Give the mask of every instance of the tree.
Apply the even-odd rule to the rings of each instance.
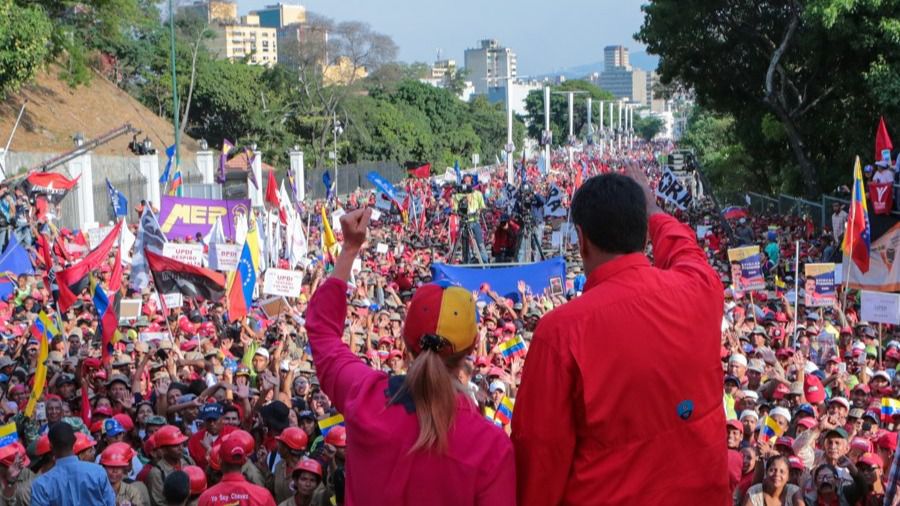
[[[9,0],[0,0],[0,97],[18,90],[21,85],[33,78],[36,71],[45,61],[48,55],[48,45],[51,35],[52,25],[42,9],[37,6],[20,7]]]
[[[568,80],[559,85],[551,86],[550,115],[550,123],[554,145],[563,145],[567,142],[568,128],[568,97],[555,92],[574,91],[586,92],[574,95],[574,110],[573,131],[577,134],[587,130],[586,98],[590,96],[593,100],[592,109],[592,120],[596,123],[599,119],[600,100],[611,101],[615,98],[609,93],[586,81],[580,80]],[[528,120],[528,135],[533,138],[540,139],[544,124],[544,99],[543,90],[532,90],[526,97],[526,109]]]
[[[179,127],[182,135],[185,131],[188,121],[192,98],[196,80],[196,73],[198,58],[201,54],[201,49],[205,53],[203,42],[215,37],[215,33],[209,26],[206,19],[201,18],[199,14],[192,10],[175,17],[176,26],[180,35],[186,38],[190,48],[191,58],[188,89],[184,104]]]
[[[663,123],[661,119],[657,117],[649,115],[644,116],[639,116],[635,118],[634,131],[644,139],[648,141],[652,140],[662,129]]]
[[[899,61],[900,47],[895,42],[900,36],[900,25],[886,21],[900,18],[900,0],[802,0],[742,2],[724,2],[709,0],[653,0],[644,6],[645,22],[636,37],[647,45],[649,53],[660,55],[660,72],[663,83],[678,81],[693,88],[701,105],[735,117],[742,144],[761,156],[784,183],[798,182],[807,196],[815,196],[821,187],[847,179],[853,155],[870,152],[871,136],[880,113],[900,113],[896,91],[900,89],[900,73],[884,63]],[[780,142],[762,132],[763,117],[775,118],[783,135]],[[773,163],[785,149],[792,155],[796,176]]]

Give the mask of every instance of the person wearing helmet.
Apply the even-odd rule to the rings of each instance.
[[[314,495],[323,479],[323,473],[321,464],[317,461],[311,458],[303,457],[294,466],[291,474],[295,491],[287,498],[279,502],[278,506],[310,506],[323,503],[315,502]]]
[[[8,445],[0,449],[0,485],[2,485],[2,492],[0,492],[0,504],[31,504],[31,487],[36,475],[28,467],[28,456],[23,452],[17,451],[16,445]]]
[[[135,483],[127,483],[125,479],[130,470],[135,451],[127,443],[117,442],[108,446],[100,455],[99,464],[105,468],[110,484],[116,495],[116,504],[130,504],[134,506],[149,504],[149,498],[144,496]]]
[[[175,470],[179,470],[188,465],[195,464],[184,452],[184,443],[188,439],[177,426],[167,425],[160,428],[153,436],[154,443],[160,458],[153,466],[146,478],[146,483],[149,490],[152,504],[157,505],[165,504],[165,498],[163,492],[165,477]]]
[[[282,459],[275,464],[273,472],[267,478],[267,488],[272,491],[276,502],[281,502],[293,496],[294,492],[291,488],[292,479],[291,474],[298,461],[304,457],[308,439],[306,433],[298,427],[289,427],[276,437],[278,454]]]
[[[439,283],[426,284],[418,288],[412,298],[402,332],[407,349],[412,358],[407,376],[389,376],[385,372],[371,370],[342,341],[347,310],[347,284],[353,263],[365,240],[371,209],[360,209],[342,216],[343,247],[331,275],[316,291],[307,309],[305,324],[321,387],[344,417],[348,436],[346,498],[348,504],[385,505],[400,504],[459,505],[490,504],[498,506],[515,504],[515,465],[511,441],[502,431],[483,417],[458,383],[457,372],[477,344],[476,307],[471,293],[464,289]],[[355,433],[366,435],[355,440]]]
[[[325,475],[324,487],[320,487],[316,492],[315,504],[323,504],[328,503],[332,497],[343,497],[343,486],[345,474],[346,458],[346,428],[343,426],[337,426],[328,431],[324,439],[324,443],[325,451],[329,458]]]
[[[199,496],[207,489],[207,478],[205,472],[199,466],[187,466],[182,470],[189,476],[190,490],[190,497],[187,503],[188,506],[196,506],[199,500]]]
[[[87,462],[94,462],[96,455],[96,441],[92,438],[78,431],[75,435],[75,442],[73,450],[78,459]]]
[[[219,483],[209,488],[199,496],[198,506],[219,506],[226,504],[237,506],[275,506],[275,502],[271,494],[267,489],[247,482],[240,470],[253,452],[254,439],[250,434],[242,430],[236,430],[222,439],[219,449],[219,457],[221,461],[222,478]]]
[[[53,459],[51,453],[51,449],[48,435],[46,433],[36,441],[33,454],[36,457],[31,466],[32,471],[37,474],[43,474],[53,467]]]

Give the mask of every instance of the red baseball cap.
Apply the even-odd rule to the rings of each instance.
[[[880,448],[888,449],[892,452],[896,451],[898,438],[898,433],[890,431],[886,431],[881,434],[875,441],[876,445]]]
[[[744,427],[742,423],[740,421],[736,420],[729,420],[725,423],[727,428],[732,428],[741,432],[742,434],[744,431]]]
[[[809,403],[814,404],[820,404],[825,398],[825,389],[818,377],[813,375],[805,375],[804,382],[804,396]]]
[[[797,425],[801,425],[808,429],[813,428],[817,426],[817,422],[815,418],[811,417],[805,417],[797,420]]]
[[[865,453],[859,459],[858,463],[878,468],[883,468],[883,461],[879,455],[872,453]]]
[[[805,466],[802,460],[798,457],[794,455],[790,455],[788,458],[789,464],[791,469],[801,470],[801,471],[805,470]]]

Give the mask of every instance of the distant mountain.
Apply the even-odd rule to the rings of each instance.
[[[535,79],[550,78],[563,75],[568,79],[575,79],[584,77],[596,72],[599,73],[603,71],[604,65],[602,60],[597,62],[575,66],[537,76],[530,76]],[[633,67],[648,71],[654,70],[658,67],[659,57],[645,52],[636,52],[630,54],[630,62]]]

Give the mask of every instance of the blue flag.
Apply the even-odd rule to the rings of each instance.
[[[323,174],[322,179],[324,185],[326,189],[326,196],[329,201],[332,197],[332,193],[333,187],[332,178],[330,172],[326,170]]]
[[[458,160],[457,159],[454,163],[454,171],[456,178],[456,183],[457,185],[461,184],[461,180],[462,178]]]
[[[159,183],[162,184],[168,183],[170,175],[170,171],[173,157],[175,156],[176,147],[173,143],[173,145],[167,147],[165,151],[167,158],[166,166],[162,175],[160,178]]]
[[[12,235],[6,249],[0,257],[0,298],[5,299],[15,290],[18,275],[23,274],[34,274],[34,269],[27,251],[18,241],[14,233]]]
[[[127,215],[128,203],[127,198],[111,184],[108,178],[106,180],[109,197],[116,217],[124,217]]]
[[[398,200],[396,188],[391,183],[378,173],[374,171],[370,171],[367,175],[367,179],[371,182],[376,189],[383,193],[392,201],[396,201]]]

